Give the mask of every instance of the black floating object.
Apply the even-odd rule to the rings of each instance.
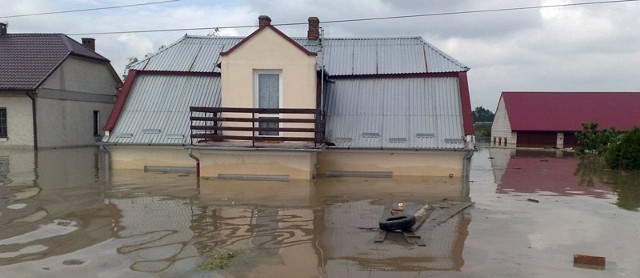
[[[394,231],[398,230],[407,231],[411,229],[416,222],[416,219],[414,215],[397,215],[395,216],[387,217],[379,222],[379,226],[381,230],[388,231]]]

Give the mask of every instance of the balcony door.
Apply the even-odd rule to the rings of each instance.
[[[281,107],[282,99],[282,75],[280,70],[259,70],[254,73],[255,87],[255,108],[268,108],[277,109]],[[261,128],[278,128],[279,124],[276,122],[260,122],[258,126]],[[279,136],[279,131],[259,131],[256,135],[263,136]],[[281,116],[278,114],[259,114],[258,118],[277,118]]]

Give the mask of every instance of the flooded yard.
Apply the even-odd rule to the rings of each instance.
[[[0,277],[404,277],[636,277],[640,271],[640,175],[603,170],[595,163],[577,161],[572,155],[547,151],[525,151],[483,147],[473,156],[469,183],[460,178],[322,178],[312,182],[246,181],[203,179],[198,183],[194,174],[117,170],[105,171],[100,152],[94,148],[51,150],[0,150]],[[384,211],[403,201],[406,212],[413,212],[425,204],[442,204],[473,201],[473,206],[438,225],[424,225],[417,233],[427,246],[411,245],[401,233],[389,233],[383,242],[376,243],[378,221]],[[607,257],[605,270],[573,266],[574,253]],[[225,268],[213,269],[206,267],[215,261]],[[434,218],[443,211],[435,209]]]

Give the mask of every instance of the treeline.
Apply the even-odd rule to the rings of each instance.
[[[591,156],[603,157],[607,167],[611,169],[630,170],[640,170],[640,126],[628,131],[620,131],[613,128],[598,130],[598,123],[582,123],[583,131],[576,133],[578,144],[576,151],[577,155],[582,157]]]

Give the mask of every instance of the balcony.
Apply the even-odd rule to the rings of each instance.
[[[206,107],[190,107],[190,136],[192,145],[226,147],[267,147],[280,148],[298,147],[307,148],[317,148],[324,145],[325,141],[324,133],[325,129],[324,115],[320,109],[296,109],[286,108],[276,109],[254,108]]]

